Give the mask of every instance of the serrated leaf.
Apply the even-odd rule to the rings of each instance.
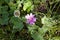
[[[45,40],[42,38],[44,37],[38,34],[40,33],[35,32],[37,33],[32,34],[32,36],[34,39],[35,40]]]
[[[14,24],[13,29],[18,31],[22,30],[22,29],[24,26],[22,22],[19,18],[15,17],[12,17],[11,20],[12,23]]]
[[[29,0],[28,2],[24,3],[23,10],[26,11],[30,6],[31,8],[32,4]]]

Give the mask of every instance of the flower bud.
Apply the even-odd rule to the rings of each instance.
[[[20,11],[19,10],[15,10],[14,13],[14,14],[15,17],[19,17],[20,15]]]

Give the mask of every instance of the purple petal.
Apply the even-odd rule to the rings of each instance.
[[[33,18],[33,21],[36,22],[36,18]]]
[[[28,19],[26,23],[29,23],[29,21]]]
[[[33,23],[35,22],[30,22],[31,25],[35,24]]]
[[[26,19],[30,19],[28,18],[30,17],[28,13],[25,17]]]
[[[30,14],[31,19],[32,18],[36,15],[33,15],[31,12]]]

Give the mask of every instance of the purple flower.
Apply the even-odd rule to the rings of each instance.
[[[28,23],[32,25],[36,22],[36,18],[34,17],[35,15],[34,16],[31,12],[30,15],[28,14],[24,17],[27,19],[27,23]]]

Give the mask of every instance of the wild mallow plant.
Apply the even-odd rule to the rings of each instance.
[[[30,0],[0,0],[0,40],[60,40],[60,1],[58,0],[32,0],[34,1]]]

